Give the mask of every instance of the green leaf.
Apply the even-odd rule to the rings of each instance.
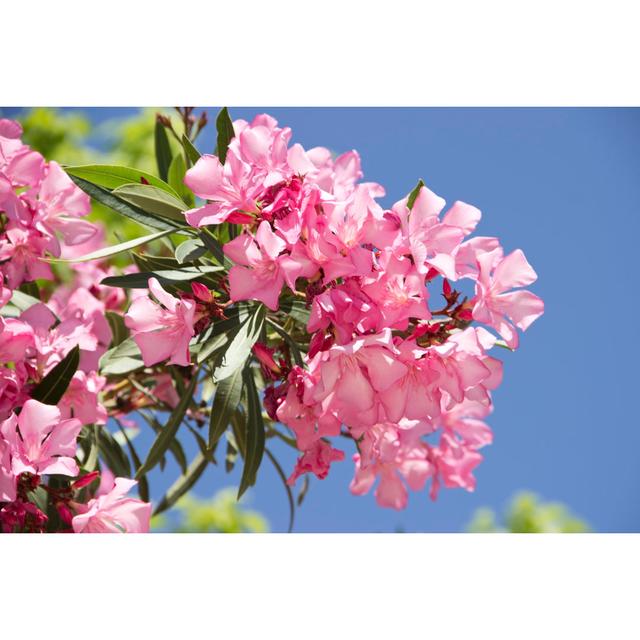
[[[111,192],[101,187],[71,175],[70,177],[75,184],[96,201],[118,213],[135,221],[142,225],[158,230],[176,230],[182,227],[175,222],[165,219],[144,211],[138,207],[134,206],[112,194]]]
[[[280,310],[285,314],[290,316],[295,320],[300,323],[307,325],[310,315],[310,309],[307,308],[305,300],[292,298],[288,300],[283,301],[280,306]]]
[[[77,263],[106,258],[150,242],[177,231],[173,228],[171,228],[124,242],[119,244],[98,250],[77,258],[69,259],[63,259],[53,258],[48,260],[48,262],[59,263]]]
[[[174,438],[169,446],[169,450],[180,468],[182,473],[186,472],[187,462],[186,457],[180,441],[178,439]],[[164,428],[156,418],[144,412],[140,412],[140,414],[154,431],[157,434],[161,433]]]
[[[190,208],[196,205],[193,192],[184,184],[184,180],[187,168],[182,154],[176,154],[173,158],[168,173],[168,180],[173,189],[179,194],[181,200]]]
[[[144,367],[140,351],[137,345],[132,338],[127,338],[115,347],[110,349],[100,358],[99,365],[99,370],[102,375],[120,375],[128,373]]]
[[[244,369],[244,380],[247,391],[247,402],[248,400],[246,427],[246,442],[244,458],[244,465],[237,497],[239,499],[249,487],[255,485],[257,472],[263,456],[265,445],[265,432],[260,402],[250,366]]]
[[[278,461],[275,457],[269,450],[265,448],[265,452],[272,463],[283,483],[287,496],[289,507],[289,521],[288,532],[290,533],[293,529],[295,514],[295,503],[291,489],[287,482],[287,477]]]
[[[197,267],[185,267],[179,270],[162,270],[146,272],[141,272],[108,277],[102,280],[100,284],[113,287],[130,288],[148,288],[148,279],[155,276],[162,285],[167,284],[191,281],[222,270],[222,267],[216,266],[199,266]]]
[[[287,343],[290,349],[293,356],[294,360],[298,366],[303,367],[304,365],[303,358],[302,354],[298,345],[290,335],[281,327],[276,323],[269,318],[266,319],[268,323]]]
[[[141,467],[141,461],[122,424],[116,418],[116,422],[124,438],[136,470]],[[145,502],[149,502],[149,487],[147,477],[143,477],[139,480],[138,489],[140,498]]]
[[[195,345],[193,350],[197,355],[197,361],[199,364],[207,360],[227,343],[229,337],[224,333],[220,334],[217,334],[212,337],[208,338],[205,342],[201,343],[199,348]]]
[[[227,448],[225,458],[225,469],[227,473],[231,472],[235,466],[235,463],[237,459],[238,453],[237,447],[234,445],[235,441],[232,434],[229,432],[227,432]]]
[[[200,237],[206,246],[220,265],[231,264],[225,256],[222,247],[216,238],[204,228],[200,233]]]
[[[64,395],[79,365],[80,353],[79,345],[75,345],[69,352],[44,378],[35,388],[31,394],[31,397],[45,404],[56,405]]]
[[[35,299],[40,299],[40,291],[38,285],[34,280],[30,282],[24,282],[20,285],[19,290],[23,293]]]
[[[195,484],[202,474],[208,465],[208,461],[202,452],[198,453],[190,464],[185,473],[176,480],[159,503],[154,512],[154,516],[168,509],[175,504],[177,500],[190,490]]]
[[[420,192],[421,188],[425,186],[424,180],[420,179],[415,188],[411,192],[408,197],[407,204],[408,209],[411,210]]]
[[[216,118],[217,140],[217,154],[220,161],[224,165],[228,148],[230,142],[234,136],[234,131],[233,126],[227,107],[223,107]]]
[[[209,429],[209,448],[212,448],[218,441],[226,429],[229,423],[232,411],[239,405],[242,396],[243,382],[242,369],[238,368],[227,378],[219,382],[217,386],[211,410]]]
[[[160,459],[167,450],[174,439],[180,426],[190,402],[192,401],[198,378],[196,371],[193,376],[185,392],[181,397],[180,401],[171,414],[167,422],[158,435],[151,448],[144,463],[137,472],[135,477],[138,479],[152,469],[158,463]]]
[[[110,190],[116,189],[126,184],[148,184],[157,187],[178,198],[179,194],[166,182],[147,172],[125,166],[109,165],[79,165],[77,166],[65,167],[65,171],[71,176],[77,177],[94,184]]]
[[[122,448],[105,427],[102,427],[97,433],[98,450],[102,458],[109,468],[116,476],[125,477],[131,477],[131,464],[126,454]]]
[[[181,140],[185,153],[188,159],[192,165],[195,165],[201,156],[200,152],[197,149],[191,141],[187,136],[183,134]]]
[[[181,264],[193,262],[206,254],[207,249],[201,241],[193,238],[185,241],[178,245],[175,251],[175,259]]]
[[[166,192],[159,188],[151,185],[129,184],[119,187],[111,192],[112,194],[129,203],[138,207],[148,213],[154,214],[163,218],[168,218],[181,223],[185,223],[185,218],[183,212],[186,211],[187,207],[183,200]]]
[[[230,376],[237,368],[242,367],[251,353],[252,347],[258,339],[264,323],[265,315],[265,306],[261,304],[254,308],[249,315],[232,335],[230,342],[224,352],[222,363],[214,370],[214,378],[218,382]]]
[[[303,479],[303,483],[301,488],[298,494],[296,503],[299,508],[301,506],[308,491],[310,484],[309,478],[309,474],[305,474]]]
[[[105,315],[109,324],[112,334],[111,346],[115,347],[122,343],[128,336],[129,332],[125,324],[123,316],[119,313],[112,311],[106,311]]]
[[[41,303],[39,299],[18,290],[14,290],[10,299],[9,304],[12,304],[14,306],[21,312],[25,311],[35,304]]]
[[[156,161],[160,178],[166,182],[168,175],[168,171],[172,158],[172,154],[166,130],[159,120],[156,120],[154,133]]]

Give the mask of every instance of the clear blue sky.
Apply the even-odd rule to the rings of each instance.
[[[522,248],[540,277],[531,289],[546,301],[546,313],[524,335],[519,352],[498,354],[505,362],[505,381],[494,395],[496,409],[490,420],[495,438],[477,472],[477,491],[443,490],[435,504],[424,493],[411,495],[408,509],[400,513],[376,507],[373,495],[354,497],[347,491],[353,468],[350,459],[334,465],[326,481],[313,480],[309,494],[297,514],[296,531],[447,531],[460,531],[479,505],[501,509],[516,490],[529,489],[548,499],[563,501],[599,531],[640,531],[640,423],[633,409],[639,381],[640,343],[635,335],[639,309],[637,244],[640,233],[640,109],[427,108],[423,109],[356,108],[231,108],[232,116],[249,119],[264,110],[293,129],[294,140],[308,147],[323,145],[340,152],[355,148],[360,152],[366,179],[382,183],[387,191],[386,206],[404,196],[420,177],[451,204],[456,198],[478,206],[484,214],[478,233],[499,236],[506,250]],[[266,514],[274,531],[286,529],[288,511],[284,490],[266,459],[248,502]],[[237,473],[227,476],[221,467],[208,470],[195,491],[203,497],[239,479]],[[96,122],[118,115],[130,115],[131,109],[87,110]],[[215,143],[212,125],[197,144],[202,152],[212,152]],[[287,449],[281,456],[289,469],[295,458]],[[157,480],[156,491],[167,484],[170,478]]]

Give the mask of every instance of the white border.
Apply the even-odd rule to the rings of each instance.
[[[182,3],[163,0],[111,0],[108,4],[74,0],[32,0],[27,4],[8,1],[2,9],[4,66],[0,104],[7,106],[169,105],[176,104],[248,106],[349,105],[404,106],[445,105],[640,105],[640,84],[636,78],[639,49],[637,3],[614,0],[599,2],[485,0],[425,1],[407,0],[379,1],[323,0],[322,4],[289,0],[216,2],[197,0]]]
[[[243,640],[353,638],[478,638],[530,640],[565,638],[638,639],[640,628],[637,612],[640,536],[624,534],[594,535],[518,535],[504,534],[468,535],[379,534],[357,535],[171,535],[154,534],[123,536],[2,536],[3,579],[0,583],[3,638],[29,638],[36,633],[50,640],[69,637],[166,638],[234,637]]]

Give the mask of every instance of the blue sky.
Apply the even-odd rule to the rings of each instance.
[[[458,199],[478,206],[484,214],[477,233],[498,236],[507,251],[521,247],[540,277],[531,289],[546,301],[546,313],[524,335],[517,353],[497,353],[505,362],[505,383],[494,393],[495,411],[490,420],[496,442],[484,450],[485,460],[476,472],[478,486],[475,493],[444,489],[434,504],[425,493],[412,494],[406,511],[398,512],[377,508],[373,495],[354,497],[347,491],[353,468],[350,459],[334,465],[327,480],[312,480],[310,491],[296,518],[296,531],[459,531],[479,505],[501,510],[515,491],[528,488],[546,499],[563,501],[599,531],[640,531],[640,464],[640,423],[634,412],[640,350],[636,327],[639,310],[637,244],[640,228],[640,109],[532,108],[277,108],[231,108],[232,117],[250,118],[265,110],[293,130],[293,139],[307,147],[322,145],[339,152],[354,148],[360,152],[366,179],[382,183],[388,192],[382,204],[389,205],[406,194],[419,178],[450,203]],[[267,515],[274,531],[286,529],[288,510],[284,490],[267,459],[247,502]],[[228,477],[220,467],[208,469],[195,490],[204,497],[238,480],[237,472]],[[86,109],[95,122],[132,113],[132,109]],[[210,125],[197,144],[203,153],[214,149],[214,127]],[[280,456],[288,471],[295,457],[286,449]],[[171,478],[156,478],[156,491],[169,484]]]

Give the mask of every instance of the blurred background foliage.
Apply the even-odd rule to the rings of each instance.
[[[583,533],[591,531],[588,524],[576,516],[562,503],[554,502],[544,502],[536,495],[530,492],[520,492],[511,501],[501,518],[492,510],[487,508],[481,508],[476,511],[466,530],[475,533],[507,532],[512,533]]]
[[[237,489],[232,487],[228,487],[217,492],[213,498],[203,499],[187,494],[169,511],[154,517],[151,522],[152,530],[158,532],[197,533],[264,533],[269,531],[269,524],[262,514],[244,507],[241,500],[239,504],[236,499]]]
[[[24,110],[18,118],[24,129],[23,140],[49,159],[54,159],[64,165],[95,164],[117,164],[136,168],[156,174],[154,147],[154,130],[157,112],[171,117],[179,136],[183,130],[180,120],[171,109],[142,108],[133,116],[106,120],[98,125],[93,125],[89,117],[81,112],[45,107],[38,107]],[[263,515],[236,502],[234,488],[220,490],[213,498],[204,499],[189,495],[183,497],[173,509],[151,520],[154,531],[241,533],[269,531],[269,524]],[[555,502],[544,502],[535,494],[521,491],[512,500],[503,514],[499,515],[487,508],[477,509],[465,531],[477,533],[501,532],[520,533],[579,533],[592,531],[588,524],[573,514],[565,505]],[[113,243],[133,238],[148,233],[145,229],[94,202],[90,219],[102,221],[107,229],[107,241]],[[170,135],[169,140],[174,152],[178,151],[176,142]]]

